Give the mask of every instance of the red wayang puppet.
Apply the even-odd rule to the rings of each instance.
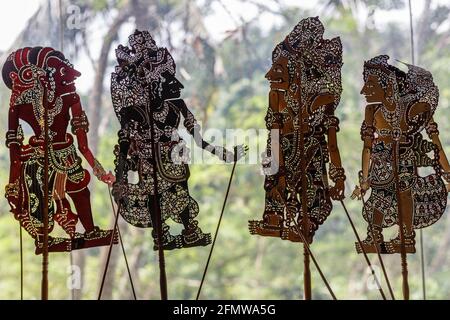
[[[49,252],[58,252],[111,244],[112,230],[102,230],[95,225],[93,220],[88,185],[91,176],[81,165],[82,159],[77,155],[73,136],[66,132],[69,124],[78,143],[78,148],[88,163],[92,166],[94,174],[103,182],[110,184],[114,181],[114,175],[106,172],[95,158],[88,147],[87,138],[89,123],[80,103],[80,99],[76,92],[74,80],[81,75],[60,52],[48,47],[26,47],[11,53],[4,64],[2,71],[3,80],[8,88],[12,89],[8,118],[9,126],[6,136],[6,144],[10,151],[11,164],[9,182],[5,189],[7,198],[12,212],[21,225],[35,240],[37,254],[43,251],[43,208],[48,205],[49,233],[53,230],[55,220],[70,237],[62,238],[49,237]],[[49,203],[44,203],[44,157],[45,119],[48,124],[48,193]],[[20,121],[24,121],[32,128],[33,132],[28,144],[24,144],[24,136]],[[76,226],[79,219],[85,230],[84,234],[76,233]],[[72,200],[77,213],[72,211],[66,193]]]

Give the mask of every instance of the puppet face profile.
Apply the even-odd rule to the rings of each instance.
[[[369,75],[365,81],[364,85],[361,91],[361,94],[363,94],[368,104],[378,103],[382,103],[385,99],[386,94],[384,89],[383,88],[380,84],[379,78],[375,75]]]
[[[272,66],[265,76],[267,80],[269,80],[270,84],[270,88],[273,90],[287,91],[289,87],[288,59],[287,57],[281,56],[272,64]]]
[[[75,81],[81,74],[66,60],[63,60],[58,57],[50,57],[47,61],[47,67],[54,69],[53,78],[55,82],[56,96],[60,96],[69,93],[76,92]]]
[[[180,98],[181,92],[181,91],[184,87],[180,81],[174,76],[176,75],[169,73],[171,72],[166,71],[161,75],[164,80],[163,80],[161,85],[162,89],[161,95],[163,100],[167,100],[176,99]]]
[[[25,47],[14,52],[8,57],[3,67],[2,72],[3,79],[8,88],[12,89],[11,101],[12,105],[32,102],[31,96],[25,93],[31,90],[37,93],[46,88],[49,102],[53,102],[55,98],[71,93],[75,93],[75,89],[74,81],[81,75],[65,57],[62,53],[49,47]]]

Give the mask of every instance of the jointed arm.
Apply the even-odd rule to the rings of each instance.
[[[117,155],[117,160],[115,174],[116,172],[116,178],[118,182],[124,182],[127,180],[128,164],[127,157],[128,159],[128,153],[130,146],[130,142],[128,128],[120,129],[118,133],[119,139],[119,147],[117,151],[116,149]]]
[[[427,126],[426,130],[430,138],[434,144],[438,147],[439,153],[439,161],[442,168],[444,172],[448,174],[448,177],[446,177],[446,181],[450,176],[450,165],[447,157],[443,149],[439,136],[439,132],[437,123],[432,119],[431,119]]]
[[[270,137],[268,147],[270,151],[273,162],[278,165],[278,171],[280,171],[279,177],[284,180],[284,170],[285,166],[282,147],[280,142],[282,138],[283,121],[280,109],[279,101],[281,92],[275,91],[270,91],[269,96],[269,109],[272,114],[273,119],[271,123],[268,123],[268,130],[272,131],[269,133]],[[273,131],[278,133],[275,137],[272,135]]]
[[[8,130],[6,134],[6,145],[10,150],[10,173],[9,182],[12,183],[18,180],[20,175],[20,147],[22,146],[23,138],[23,134],[19,121],[18,110],[14,107],[9,108],[8,125]]]
[[[215,146],[211,145],[211,144],[204,140],[201,134],[201,128],[193,114],[187,107],[183,100],[179,100],[178,104],[181,112],[184,118],[183,124],[189,133],[194,139],[196,145],[203,149],[215,154]]]
[[[6,145],[10,150],[10,171],[9,182],[5,188],[5,195],[11,207],[11,210],[15,215],[16,213],[19,197],[19,181],[21,165],[20,160],[20,156],[21,148],[23,140],[23,134],[19,121],[18,111],[14,106],[9,109],[8,123],[9,121],[8,130],[6,136]]]
[[[330,167],[330,178],[335,182],[339,180],[345,181],[344,169],[343,171],[340,154],[337,143],[337,133],[339,130],[339,122],[338,118],[334,116],[334,110],[329,117],[328,124],[328,146],[330,157],[331,164]]]
[[[212,145],[203,139],[201,135],[201,128],[191,111],[187,107],[183,100],[179,99],[179,100],[172,101],[179,109],[184,118],[184,122],[183,123],[189,134],[193,137],[196,144],[198,146],[214,155],[218,156],[221,160],[226,161],[231,161],[235,156],[233,153],[220,146],[216,146]],[[243,154],[242,150],[239,150],[237,157],[240,158]]]
[[[362,181],[361,181],[363,189],[367,189],[369,187],[369,183],[368,179],[369,175],[370,161],[372,150],[372,142],[373,144],[375,130],[374,125],[374,106],[370,105],[366,107],[365,114],[365,119],[361,127],[361,139],[363,140],[362,163]]]
[[[89,130],[89,123],[86,115],[84,111],[81,106],[80,102],[78,102],[71,107],[72,115],[71,126],[72,124],[72,133],[75,134],[77,138],[78,148],[91,167],[94,168],[95,164],[95,159],[88,145],[87,134]]]
[[[78,144],[78,148],[91,167],[93,168],[94,174],[96,177],[106,183],[111,184],[115,180],[113,175],[111,173],[107,173],[101,165],[95,158],[89,148],[88,144],[87,133],[89,129],[89,123],[86,115],[82,108],[82,107],[79,101],[71,107],[72,117],[71,123],[72,127],[72,133],[76,135]]]
[[[269,94],[269,106],[268,113],[266,117],[266,126],[269,131],[269,135],[267,147],[267,160],[270,160],[270,165],[263,162],[263,166],[267,166],[264,171],[267,176],[265,185],[265,189],[269,192],[269,197],[281,202],[285,202],[286,186],[286,171],[282,147],[280,141],[282,140],[283,120],[280,110],[280,96],[281,92],[272,90]]]
[[[366,107],[365,114],[365,118],[361,126],[361,139],[363,140],[362,161],[362,177],[360,177],[360,186],[356,186],[356,187],[352,194],[351,198],[354,199],[356,198],[360,199],[370,187],[369,174],[371,154],[372,152],[372,144],[375,137],[374,119],[375,107],[370,105]]]
[[[330,190],[330,196],[335,200],[344,200],[344,194],[345,186],[344,182],[346,178],[344,168],[343,170],[341,160],[340,155],[337,143],[337,133],[339,130],[339,122],[338,118],[334,114],[334,108],[330,107],[328,118],[328,129],[327,133],[328,137],[328,149],[330,157],[330,166],[329,175],[331,179],[335,184]]]

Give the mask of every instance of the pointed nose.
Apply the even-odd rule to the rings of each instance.
[[[75,77],[77,78],[81,76],[81,73],[78,71],[74,69],[74,77]]]
[[[184,87],[182,83],[176,78],[175,78],[177,82],[180,89],[184,89]]]
[[[366,88],[365,84],[364,84],[360,91],[360,93],[362,96],[365,92],[365,88]]]

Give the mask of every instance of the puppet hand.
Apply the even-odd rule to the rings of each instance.
[[[370,187],[370,184],[367,182],[365,182],[360,185],[362,186],[355,186],[355,188],[351,196],[351,198],[352,200],[356,198],[360,201],[365,194],[366,192]]]
[[[109,172],[104,174],[100,176],[100,180],[105,183],[109,185],[110,187],[115,181],[115,177],[110,170]]]
[[[236,162],[247,154],[248,149],[249,149],[247,145],[242,145],[244,144],[236,146],[232,149],[234,149],[234,161]]]
[[[353,200],[356,199],[361,200],[362,196],[362,194],[361,190],[359,186],[355,186],[355,188],[352,193],[350,198]]]
[[[214,149],[214,154],[220,159],[226,162],[232,162],[230,161],[226,161],[233,158],[233,154],[223,147],[221,146],[215,146]]]
[[[330,195],[333,200],[343,200],[345,197],[344,193],[345,191],[345,184],[343,180],[337,180],[334,186],[330,188]]]
[[[16,215],[18,208],[18,202],[19,202],[17,197],[11,196],[9,196],[8,195],[7,200],[9,204],[11,209],[10,211],[14,214]]]
[[[360,184],[360,186],[361,192],[363,196],[364,196],[367,191],[370,187],[370,185],[369,181],[367,181]]]
[[[18,180],[15,180],[15,182],[9,183],[5,186],[5,196],[11,208],[11,212],[15,214],[17,213],[19,201],[19,195],[20,191],[19,182]]]

